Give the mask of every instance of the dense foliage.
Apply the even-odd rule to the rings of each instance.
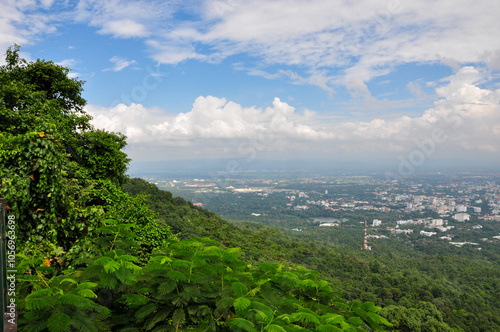
[[[272,211],[272,205],[281,206],[270,194],[267,200],[253,194],[227,194],[223,207],[229,210],[230,203],[238,202],[234,213],[239,220],[260,220],[267,225],[278,228],[270,228],[256,222],[239,222],[234,224],[213,220],[217,225],[212,235],[231,246],[240,246],[248,259],[265,260],[277,260],[291,264],[296,263],[321,272],[322,277],[330,282],[334,290],[342,292],[345,298],[372,302],[384,308],[380,313],[395,325],[395,329],[404,331],[441,330],[490,331],[500,330],[500,255],[497,242],[481,241],[482,251],[473,246],[458,248],[437,237],[428,238],[419,234],[420,230],[429,230],[421,226],[411,235],[393,236],[386,230],[369,230],[390,236],[383,239],[370,239],[371,251],[360,250],[363,243],[363,225],[358,222],[377,217],[373,211],[341,211],[352,221],[341,223],[340,227],[318,227],[318,223],[314,223],[291,214],[287,216],[277,209]],[[453,232],[457,241],[472,241],[481,237],[497,235],[500,230],[499,223],[484,222],[481,231],[472,229],[471,225],[457,224]],[[255,202],[261,202],[266,207],[256,211],[265,211],[265,215],[257,218],[250,215],[257,207]],[[392,216],[387,214],[381,219],[388,220]],[[156,194],[150,189],[151,198]],[[302,231],[290,231],[291,227]],[[234,230],[235,225],[242,230]],[[393,218],[402,218],[396,214]]]
[[[371,302],[346,301],[318,273],[284,260],[280,262],[265,248],[268,231],[243,231],[215,215],[138,180],[126,182],[127,156],[121,151],[125,144],[125,136],[95,129],[83,109],[85,102],[81,96],[82,82],[68,77],[68,69],[47,61],[27,62],[19,57],[19,47],[7,50],[7,64],[0,67],[0,176],[1,182],[0,195],[5,197],[8,204],[7,213],[15,215],[17,220],[18,270],[17,300],[20,329],[24,331],[258,331],[293,331],[297,330],[342,331],[381,330],[392,325],[378,313],[382,309]],[[238,244],[249,245],[244,239],[262,243],[242,253],[236,248]]]

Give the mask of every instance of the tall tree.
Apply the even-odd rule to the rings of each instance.
[[[129,160],[122,150],[126,143],[123,135],[95,129],[91,123],[91,116],[84,111],[85,101],[81,94],[84,81],[67,77],[70,70],[51,61],[39,60],[30,63],[19,56],[20,47],[16,45],[6,51],[6,65],[0,67],[0,177],[1,181],[0,196],[5,196],[10,207],[18,217],[19,236],[22,240],[47,241],[66,246],[88,228],[90,210],[85,188],[89,188],[97,179],[109,180],[118,185],[126,179],[125,173]]]

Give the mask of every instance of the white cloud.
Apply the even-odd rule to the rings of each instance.
[[[388,74],[398,66],[409,63],[442,63],[457,69],[464,64],[486,63],[491,70],[500,68],[500,39],[490,37],[500,30],[500,20],[496,17],[500,9],[500,1],[444,0],[437,2],[429,0],[362,0],[354,2],[339,0],[274,0],[201,0],[197,2],[149,0],[80,0],[76,3],[61,2],[57,12],[47,16],[47,8],[55,7],[55,0],[29,1],[3,0],[0,16],[0,47],[5,48],[14,41],[23,44],[31,42],[42,33],[54,32],[60,22],[74,21],[96,27],[100,33],[119,38],[144,38],[153,59],[163,64],[176,64],[189,59],[211,62],[219,62],[235,54],[251,55],[258,61],[256,68],[248,73],[269,78],[285,78],[293,83],[315,85],[331,93],[336,86],[359,80],[366,83],[375,77]],[[308,74],[299,75],[296,66]],[[183,19],[176,18],[176,12],[181,12]]]
[[[263,109],[252,107],[245,108],[238,104],[222,98],[208,96],[196,98],[191,111],[174,115],[165,114],[157,109],[148,109],[139,104],[124,105],[120,104],[113,108],[101,108],[94,106],[88,106],[87,110],[94,118],[93,122],[97,126],[112,131],[124,133],[129,139],[129,143],[144,143],[161,144],[174,141],[180,141],[202,139],[248,139],[262,135],[272,134],[273,137],[312,140],[324,139],[330,137],[328,133],[316,130],[300,121],[311,116],[309,111],[304,115],[297,114],[294,108],[276,98],[273,102],[273,106]]]
[[[437,3],[433,1],[367,0],[354,2],[314,0],[310,1],[266,0],[243,1],[235,0],[207,0],[200,19],[188,22],[182,22],[166,29],[164,33],[153,37],[155,57],[157,61],[170,64],[193,58],[206,60],[223,59],[231,55],[245,53],[261,60],[261,67],[248,73],[274,79],[277,74],[268,74],[264,66],[281,65],[285,71],[296,65],[313,71],[324,70],[321,81],[310,79],[308,84],[331,88],[332,83],[341,84],[357,79],[366,82],[377,76],[386,75],[400,65],[410,63],[434,63],[439,62],[452,66],[468,63],[486,63],[492,68],[498,68],[500,47],[500,39],[491,38],[492,31],[500,31],[500,20],[496,19],[500,8],[500,3],[491,1],[475,2],[471,0],[443,1]],[[175,45],[189,51],[177,52]],[[206,46],[195,49],[194,45]]]
[[[37,13],[37,8],[41,7],[48,8],[52,4],[50,0],[45,1],[41,4],[27,0],[3,0],[1,5],[0,16],[0,49],[5,50],[14,44],[24,45],[32,42],[42,34],[49,34],[56,31],[56,27],[53,22],[55,18],[54,15],[43,13]],[[4,63],[3,55],[0,60],[0,64]]]
[[[75,66],[78,62],[77,60],[73,59],[65,59],[63,60],[55,63],[58,65],[65,67],[71,68]]]
[[[210,96],[197,98],[189,112],[176,114],[168,114],[159,109],[150,109],[138,104],[125,105],[121,104],[113,108],[103,108],[88,106],[87,111],[94,116],[94,125],[111,130],[125,133],[132,147],[145,146],[162,151],[168,147],[190,147],[184,153],[196,150],[199,157],[217,151],[222,157],[228,150],[234,154],[245,152],[245,146],[259,147],[274,157],[284,154],[310,153],[319,156],[327,152],[340,152],[344,155],[363,154],[403,153],[430,139],[438,133],[440,139],[434,143],[436,150],[461,154],[478,149],[488,153],[500,153],[500,90],[490,90],[477,86],[482,79],[482,73],[474,67],[463,67],[454,75],[447,78],[447,82],[436,88],[438,99],[433,107],[414,117],[405,116],[389,119],[375,118],[369,121],[347,121],[331,115],[318,114],[309,110],[299,113],[290,105],[275,98],[271,107],[264,108],[246,107],[225,99]],[[364,92],[362,83],[354,81],[353,88]]]
[[[381,143],[379,149],[384,149],[383,143],[386,142],[398,145],[403,149],[415,147],[415,141],[424,141],[432,137],[436,130],[446,136],[445,142],[439,142],[442,148],[448,147],[462,151],[473,150],[479,147],[484,150],[500,152],[500,147],[497,143],[500,139],[499,133],[497,129],[500,124],[500,90],[493,91],[476,86],[481,80],[481,73],[475,67],[465,67],[449,78],[447,84],[436,89],[439,98],[435,103],[434,107],[427,110],[419,117],[412,117],[404,116],[400,118],[389,120],[376,119],[367,123],[345,123],[339,127],[344,139],[352,139],[356,141],[368,141]]]
[[[109,68],[102,70],[105,71],[116,71],[114,72],[120,71],[131,65],[136,63],[136,61],[134,60],[130,60],[130,61],[120,57],[116,56],[115,56],[110,59],[110,61],[115,65],[111,68]]]
[[[137,37],[144,37],[148,35],[146,28],[144,25],[134,21],[130,19],[125,19],[123,20],[117,20],[103,23],[100,32],[104,34],[111,34],[115,36],[124,38]]]
[[[74,17],[77,22],[84,22],[99,28],[99,32],[103,34],[108,34],[120,38],[127,38],[146,37],[156,32],[164,23],[162,20],[169,18],[172,12],[171,6],[173,2],[167,2],[156,0],[145,1],[133,0],[80,0],[75,10]]]

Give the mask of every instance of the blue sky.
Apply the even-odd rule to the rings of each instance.
[[[390,165],[392,171],[402,175],[409,166],[416,170],[433,160],[451,160],[455,163],[499,165],[500,113],[500,40],[499,1],[453,1],[367,0],[354,1],[298,0],[199,0],[193,1],[81,0],[1,0],[0,27],[0,48],[4,50],[15,42],[22,46],[23,55],[29,59],[48,59],[72,68],[71,76],[86,81],[84,95],[88,102],[87,110],[94,118],[94,126],[124,133],[128,138],[127,152],[134,161],[230,158],[250,161],[256,159],[296,160],[302,158],[338,161],[380,162]]]

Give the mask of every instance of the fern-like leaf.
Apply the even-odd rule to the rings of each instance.
[[[116,275],[119,280],[123,283],[127,285],[130,285],[136,282],[136,280],[132,273],[124,266],[122,266],[117,270],[116,271]]]
[[[135,314],[135,317],[140,320],[142,320],[146,317],[152,313],[157,310],[158,306],[154,303],[149,303],[139,309]]]
[[[33,297],[29,298],[28,296],[25,301],[25,306],[27,310],[40,310],[45,308],[49,306],[50,305],[48,301],[43,298]]]
[[[271,332],[286,332],[286,330],[282,327],[278,325],[274,324],[270,324],[264,328],[264,331]]]
[[[248,293],[248,289],[246,285],[240,282],[233,282],[231,285],[234,295],[240,297]]]
[[[312,323],[317,324],[319,325],[320,323],[319,319],[313,314],[305,312],[298,312],[290,315],[291,320],[294,321],[299,321],[306,324]]]
[[[155,315],[146,325],[146,330],[150,330],[154,328],[155,328],[154,331],[159,330],[163,327],[169,327],[166,323],[170,320],[167,318],[169,318],[171,311],[171,310],[167,308],[162,310],[161,310],[155,314]],[[155,326],[159,323],[164,323],[164,324],[160,326]]]
[[[241,318],[234,318],[229,321],[229,325],[234,328],[239,328],[244,330],[248,332],[254,332],[258,331],[256,330],[254,325],[251,321]]]
[[[236,298],[233,305],[236,310],[236,311],[240,313],[246,309],[251,305],[251,301],[247,298],[243,297]]]
[[[90,289],[81,289],[83,290],[79,290],[78,293],[81,296],[87,298],[97,298],[97,295]]]
[[[70,305],[80,309],[86,310],[90,310],[94,308],[95,303],[88,299],[81,296],[75,294],[67,293],[68,294],[61,295],[58,300],[60,304]]]
[[[184,310],[181,308],[175,310],[172,316],[172,324],[176,327],[176,331],[182,324],[184,324],[186,316],[185,318],[185,315]]]
[[[335,326],[328,324],[324,325],[322,325],[317,327],[316,330],[320,332],[343,332],[343,330]]]
[[[183,273],[179,271],[169,271],[167,274],[168,277],[172,280],[177,282],[180,281],[186,281],[187,279],[184,273]]]
[[[165,295],[168,294],[174,290],[175,290],[176,286],[176,284],[169,281],[167,282],[165,282],[159,285],[158,290],[158,291],[161,295]]]
[[[72,321],[71,317],[66,314],[60,312],[54,314],[48,319],[47,324],[48,328],[50,332],[66,332],[71,330],[71,321]]]

